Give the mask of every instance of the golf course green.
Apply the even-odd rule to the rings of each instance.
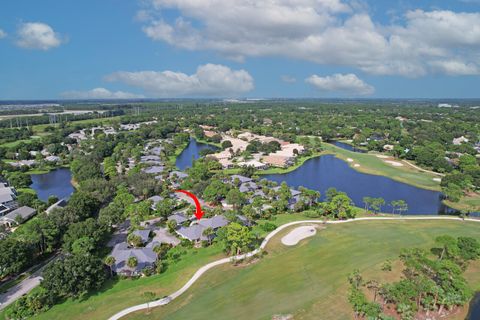
[[[280,238],[296,227],[287,228],[273,238],[267,247],[268,254],[258,262],[240,266],[224,265],[209,271],[183,295],[165,306],[130,314],[126,319],[271,319],[275,315],[293,315],[295,319],[352,319],[352,312],[347,300],[347,275],[354,269],[359,269],[366,279],[376,279],[380,281],[399,279],[401,267],[396,260],[401,249],[411,247],[432,247],[435,237],[445,234],[456,236],[472,236],[480,239],[480,223],[456,221],[415,221],[398,220],[394,221],[361,221],[347,224],[329,225],[323,230],[319,230],[315,236],[301,242],[297,246],[287,247],[281,244]],[[476,289],[480,288],[479,262],[474,262],[466,272],[466,276],[471,286]],[[388,259],[394,261],[394,269],[390,272],[381,271],[381,265]]]

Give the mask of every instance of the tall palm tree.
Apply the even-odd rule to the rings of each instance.
[[[116,261],[116,259],[112,256],[108,256],[107,258],[106,256],[105,263],[108,267],[109,265],[111,275],[113,278],[113,268],[112,268]]]

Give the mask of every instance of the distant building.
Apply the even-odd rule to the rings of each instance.
[[[275,167],[279,167],[283,168],[293,164],[294,160],[293,161],[293,157],[287,156],[278,155],[272,154],[274,155],[268,155],[262,158],[262,161],[267,164]]]
[[[456,138],[455,137],[452,141],[453,144],[456,145],[462,145],[460,144],[465,143],[469,142],[469,140],[463,136],[460,137]]]

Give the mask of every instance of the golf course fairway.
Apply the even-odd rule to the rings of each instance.
[[[141,311],[129,315],[123,319],[270,319],[275,315],[292,315],[294,319],[352,319],[353,314],[347,300],[347,276],[355,269],[359,269],[365,279],[375,279],[381,281],[392,281],[400,278],[402,268],[397,258],[402,248],[420,247],[427,248],[433,247],[436,236],[447,234],[453,236],[471,236],[480,240],[480,223],[452,220],[382,220],[377,221],[361,221],[343,224],[327,225],[325,230],[319,230],[315,236],[301,241],[298,245],[289,247],[282,244],[280,239],[297,226],[293,226],[279,232],[268,244],[266,250],[268,254],[255,263],[238,266],[228,264],[217,267],[208,271],[183,295],[166,306]],[[480,289],[480,261],[471,264],[465,275],[472,289]],[[388,259],[392,259],[394,268],[391,272],[381,271],[381,265]]]

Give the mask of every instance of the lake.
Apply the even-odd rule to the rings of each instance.
[[[192,166],[192,159],[198,159],[200,156],[200,152],[205,149],[217,150],[218,148],[212,145],[201,143],[192,138],[191,138],[188,145],[176,159],[176,164],[177,168],[183,171],[184,170]]]
[[[332,155],[325,155],[308,160],[299,168],[291,172],[284,174],[276,174],[266,175],[262,177],[281,183],[283,180],[289,185],[296,188],[301,186],[321,192],[323,199],[327,189],[333,187],[340,191],[346,192],[356,205],[360,207],[364,206],[362,198],[366,196],[375,197],[383,197],[387,205],[393,200],[405,200],[408,205],[408,211],[402,214],[440,214],[448,212],[452,210],[441,203],[441,193],[439,192],[422,189],[402,183],[386,177],[361,173],[353,169],[345,162]],[[391,207],[386,205],[382,208],[384,212],[391,212]]]
[[[60,199],[67,198],[73,193],[74,189],[71,183],[71,173],[69,169],[65,168],[59,168],[44,174],[31,174],[32,183],[29,187],[35,190],[37,194],[39,199],[43,201],[47,201],[49,197],[53,195]]]
[[[361,153],[365,153],[368,151],[361,149],[357,148],[349,144],[343,142],[337,141],[333,141],[332,144],[343,149],[350,151]]]
[[[469,308],[469,313],[467,317],[467,320],[476,320],[480,319],[480,292],[477,292],[472,300],[471,300]]]

